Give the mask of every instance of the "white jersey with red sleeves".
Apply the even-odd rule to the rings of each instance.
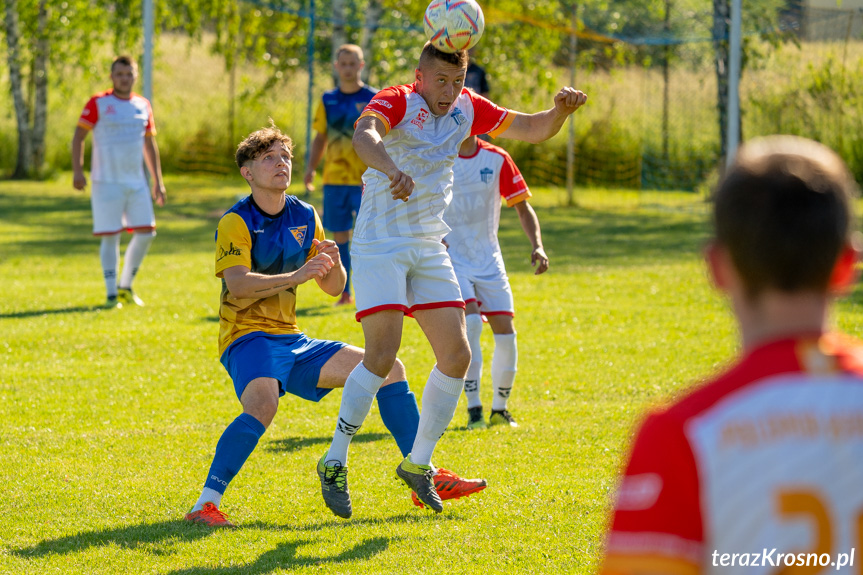
[[[503,149],[477,138],[477,151],[469,157],[459,155],[454,165],[454,180],[452,201],[443,218],[451,230],[445,239],[449,247],[450,255],[456,268],[464,267],[470,269],[472,274],[478,276],[492,274],[504,266],[497,236],[498,232],[502,199],[511,207],[531,197],[527,184],[509,154]]]
[[[144,157],[143,150],[145,135],[155,135],[155,127],[151,107],[148,100],[134,93],[126,100],[113,94],[112,89],[92,97],[86,104],[78,121],[78,126],[93,131],[93,140],[91,168],[91,179],[95,182],[102,182],[135,184],[146,181],[143,164]]]
[[[353,235],[354,241],[370,241],[391,237],[410,237],[440,239],[450,230],[442,219],[452,196],[453,165],[461,143],[470,135],[486,133],[497,135],[506,130],[514,118],[513,114],[468,90],[462,90],[447,115],[437,116],[430,113],[429,107],[414,85],[404,85],[385,89],[378,93],[365,108],[361,117],[372,115],[385,123],[386,133],[383,139],[386,150],[398,168],[414,180],[415,189],[408,201],[394,200],[391,195],[389,177],[370,167],[363,175],[364,188],[362,201]]]
[[[855,574],[860,566],[863,536],[863,344],[837,334],[774,341],[752,350],[734,367],[665,410],[647,417],[637,437],[617,495],[613,524],[607,543],[604,573],[662,572],[673,573],[778,573],[779,566],[812,564],[813,558],[835,562],[840,554],[856,551]]]

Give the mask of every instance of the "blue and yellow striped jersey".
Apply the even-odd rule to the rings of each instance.
[[[281,213],[271,216],[263,212],[250,196],[240,201],[224,214],[219,223],[216,236],[215,274],[223,279],[223,270],[240,265],[249,268],[252,272],[269,275],[293,272],[318,253],[312,243],[312,239],[325,240],[324,232],[318,214],[312,206],[293,196],[286,195],[286,204]],[[294,287],[264,299],[237,299],[227,290],[226,282],[222,279],[220,315],[219,352],[220,356],[233,341],[246,334],[259,331],[271,334],[291,334],[302,332],[296,324],[296,293]]]

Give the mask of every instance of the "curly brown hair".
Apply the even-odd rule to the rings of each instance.
[[[270,126],[262,128],[248,135],[238,146],[235,157],[236,164],[241,168],[245,166],[248,162],[253,161],[276,142],[281,142],[292,155],[294,145],[290,137],[281,132],[279,128],[271,121]]]

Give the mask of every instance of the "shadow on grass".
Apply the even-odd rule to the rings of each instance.
[[[134,549],[144,545],[164,542],[170,546],[180,541],[187,542],[204,538],[214,533],[213,529],[190,524],[180,519],[158,523],[127,526],[114,529],[86,532],[41,542],[31,547],[10,551],[13,555],[25,558],[33,558],[51,555],[77,553],[92,547],[115,546],[126,549]]]
[[[137,525],[81,533],[40,542],[34,546],[11,550],[12,555],[26,559],[32,559],[52,555],[68,555],[75,554],[97,547],[116,547],[121,549],[134,550],[145,547],[153,554],[172,554],[171,548],[180,543],[189,543],[212,536],[228,536],[245,531],[258,530],[289,533],[304,532],[318,532],[324,529],[345,527],[354,528],[363,526],[376,527],[428,520],[440,521],[457,520],[457,518],[415,511],[411,513],[404,513],[385,518],[374,518],[347,520],[330,519],[305,525],[282,525],[259,522],[240,524],[236,530],[214,529],[201,525],[192,524],[180,519],[157,523]],[[333,556],[297,556],[298,550],[306,545],[315,548],[318,541],[313,538],[281,542],[275,548],[260,555],[255,561],[242,566],[220,567],[193,567],[173,571],[171,575],[190,574],[221,574],[236,573],[238,569],[247,574],[268,573],[276,569],[339,563],[348,561],[367,560],[387,550],[393,537],[371,537]],[[164,549],[153,549],[152,545],[164,545]]]
[[[306,545],[314,546],[317,542],[313,540],[304,540],[283,542],[270,551],[264,553],[253,562],[240,566],[218,567],[194,567],[170,572],[170,575],[191,575],[195,574],[220,575],[232,575],[240,572],[250,575],[255,575],[269,573],[277,569],[311,566],[368,560],[385,551],[389,545],[389,539],[385,537],[372,537],[352,547],[332,556],[309,556],[297,557],[298,549]]]
[[[271,441],[267,443],[265,449],[269,451],[280,452],[295,452],[305,448],[320,445],[326,445],[330,444],[332,440],[332,436],[320,437],[294,437],[278,439]],[[369,443],[385,439],[392,439],[391,434],[381,433],[366,433],[354,435],[351,443]]]
[[[17,319],[35,317],[46,315],[78,313],[108,311],[100,306],[72,306],[74,307],[51,309],[33,310],[18,312],[0,313],[0,319]]]

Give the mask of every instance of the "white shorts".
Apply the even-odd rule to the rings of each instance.
[[[352,279],[356,298],[357,320],[380,311],[391,309],[410,314],[416,310],[450,307],[464,308],[464,303],[450,258],[444,245],[437,240],[402,237],[396,237],[363,242],[355,240],[351,242]]]
[[[459,267],[455,270],[462,295],[466,303],[476,302],[479,306],[482,315],[505,315],[514,316],[514,300],[510,284],[505,270],[501,268],[495,273],[478,276],[472,275],[469,271]]]
[[[148,184],[144,182],[138,183],[120,183],[92,182],[91,203],[93,218],[93,235],[109,235],[119,233],[124,230],[131,231],[151,231],[155,229],[155,218],[152,200]]]

